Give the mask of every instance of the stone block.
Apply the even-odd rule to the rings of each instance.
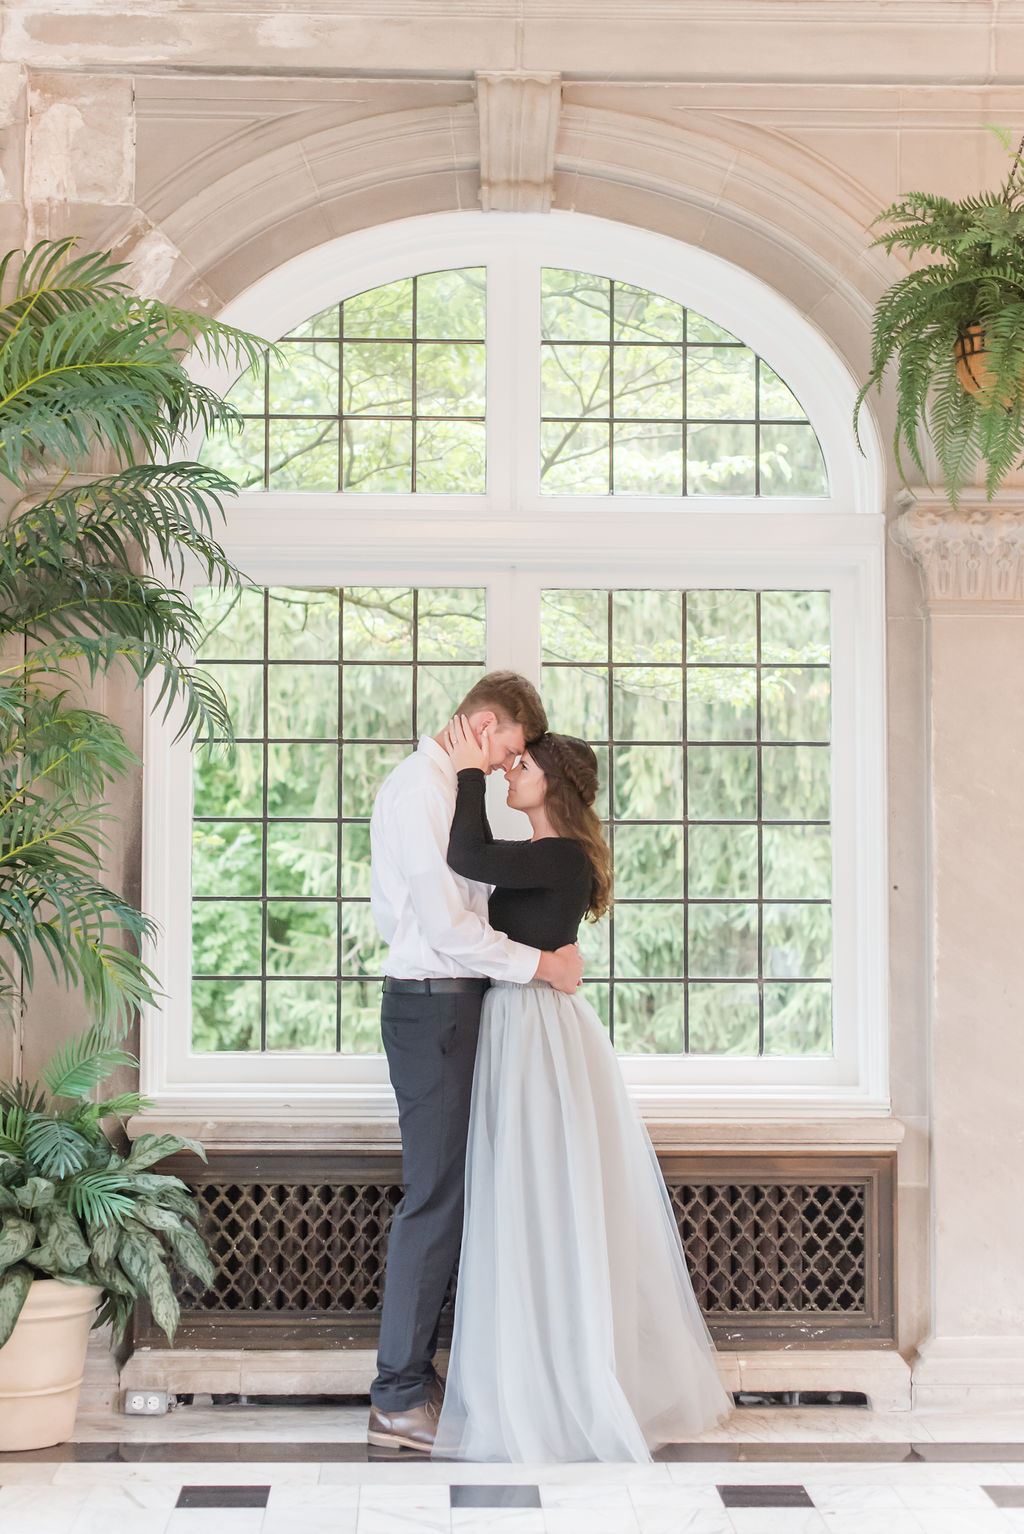
[[[132,203],[134,184],[134,111],[131,80],[123,78],[40,73],[31,80],[28,105],[28,151],[26,169],[26,200],[32,203],[123,205]]]

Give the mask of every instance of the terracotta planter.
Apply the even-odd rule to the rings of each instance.
[[[985,346],[985,336],[983,327],[976,323],[969,327],[965,335],[959,338],[954,347],[957,377],[964,391],[976,396],[989,390],[994,380],[994,371],[989,362]],[[1014,395],[1006,395],[999,402],[1008,410],[1013,403]]]
[[[103,1293],[100,1288],[69,1285],[56,1280],[39,1280],[33,1283],[12,1336],[0,1350],[0,1451],[39,1449],[66,1441],[72,1435],[92,1318]]]

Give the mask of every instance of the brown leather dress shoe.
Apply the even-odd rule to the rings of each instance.
[[[424,1404],[401,1412],[387,1413],[371,1405],[366,1441],[373,1446],[396,1449],[404,1448],[429,1453],[434,1444],[440,1403],[430,1397]]]

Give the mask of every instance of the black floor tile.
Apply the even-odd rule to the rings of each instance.
[[[511,1486],[475,1484],[469,1485],[453,1485],[450,1489],[450,1507],[499,1508],[503,1507],[520,1508],[539,1508],[541,1503],[538,1485],[515,1485]]]
[[[203,1509],[232,1508],[266,1508],[270,1486],[246,1486],[232,1485],[200,1486],[182,1486],[175,1506],[179,1508]]]
[[[1000,1485],[998,1486],[986,1486],[982,1488],[992,1500],[995,1506],[1005,1508],[1024,1508],[1024,1486],[1012,1486]]]
[[[802,1485],[774,1485],[719,1485],[717,1489],[726,1508],[753,1508],[814,1507],[812,1500]]]

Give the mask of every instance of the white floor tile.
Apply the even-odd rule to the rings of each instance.
[[[873,1484],[869,1482],[816,1480],[808,1477],[801,1482],[819,1511],[854,1512],[869,1511],[887,1508],[895,1510],[906,1509],[906,1503],[902,1500],[899,1488],[889,1484]]]
[[[684,1462],[669,1463],[668,1468],[671,1481],[679,1485],[702,1484],[718,1485],[723,1484],[803,1484],[808,1476],[815,1473],[820,1475],[824,1467],[821,1459],[809,1462],[758,1461]]]
[[[172,1462],[154,1461],[124,1464],[109,1462],[66,1463],[58,1467],[53,1484],[57,1486],[80,1487],[126,1484],[138,1481],[160,1482],[177,1486],[188,1485],[315,1485],[319,1479],[321,1466],[315,1462],[285,1463],[202,1461]]]
[[[715,1505],[679,1508],[675,1512],[642,1510],[638,1511],[637,1516],[640,1534],[733,1534],[733,1526],[718,1496],[715,1492]]]
[[[590,1507],[571,1507],[544,1508],[544,1519],[546,1534],[639,1534],[639,1527],[632,1509],[614,1512],[601,1511]]]
[[[260,1534],[357,1534],[358,1511],[355,1505],[342,1505],[293,1500],[286,1497],[279,1497],[272,1507],[269,1502],[260,1529]]]
[[[12,1460],[8,1461],[0,1460],[0,1487],[26,1483],[41,1485],[52,1482],[58,1465],[52,1462],[37,1462]]]
[[[720,1511],[723,1505],[715,1484],[708,1480],[706,1484],[681,1484],[669,1487],[663,1486],[636,1486],[629,1489],[632,1503],[638,1519],[643,1523],[660,1518],[679,1518],[696,1511]]]
[[[4,1487],[0,1492],[0,1529],[14,1531],[18,1534],[70,1534],[70,1529],[85,1505],[88,1495],[87,1489],[59,1488],[51,1484],[42,1485],[23,1483]]]
[[[360,1494],[357,1526],[358,1534],[447,1534],[451,1527],[450,1493],[446,1485],[421,1484],[389,1487],[374,1486],[364,1488]]]
[[[452,1534],[546,1534],[546,1527],[542,1510],[534,1508],[452,1508]]]
[[[860,1512],[824,1512],[823,1519],[828,1534],[927,1534],[925,1527],[913,1514],[905,1511],[875,1511]]]
[[[728,1508],[728,1514],[735,1534],[825,1534],[826,1526],[822,1516],[816,1509],[798,1508]]]
[[[111,1534],[112,1516],[125,1516],[121,1510],[115,1515],[102,1501],[99,1505],[85,1507],[70,1527],[70,1534]],[[133,1534],[165,1534],[172,1515],[172,1508],[166,1507],[161,1509],[149,1508],[138,1508],[128,1516],[128,1521],[124,1526]]]
[[[992,1509],[991,1511],[975,1511],[941,1512],[933,1510],[920,1510],[915,1514],[926,1534],[1009,1534],[1010,1526],[1003,1510]]]
[[[264,1513],[263,1509],[218,1509],[177,1509],[171,1514],[165,1534],[260,1534]]]
[[[915,1484],[905,1483],[896,1488],[902,1502],[910,1511],[964,1512],[974,1509],[984,1511],[991,1510],[993,1506],[991,1500],[981,1488],[979,1469],[975,1467],[975,1485],[960,1485],[952,1483],[937,1483],[926,1478]]]
[[[594,1486],[585,1482],[577,1485],[555,1484],[542,1487],[540,1491],[541,1504],[546,1514],[552,1510],[564,1510],[621,1516],[628,1522],[632,1516],[634,1507],[629,1488],[622,1486]]]
[[[267,1507],[270,1512],[282,1507],[316,1511],[320,1509],[329,1510],[356,1510],[359,1504],[360,1488],[356,1485],[278,1485],[271,1486]]]

